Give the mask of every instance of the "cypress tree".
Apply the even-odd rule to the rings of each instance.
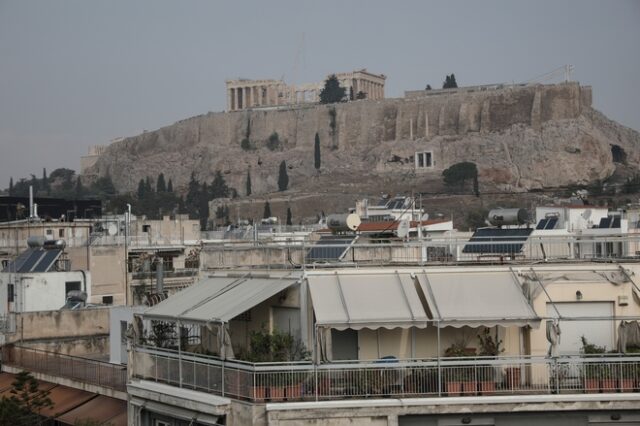
[[[270,217],[271,217],[271,210],[269,201],[265,201],[263,214],[263,218],[266,219]]]
[[[173,191],[173,186],[171,178],[170,178],[167,185],[167,192],[172,193]]]
[[[250,171],[248,169],[247,173],[246,182],[246,195],[249,196],[252,194],[252,187]]]
[[[147,194],[151,194],[153,191],[153,184],[151,179],[148,175],[146,178],[145,187],[145,191]]]
[[[283,160],[280,164],[279,168],[278,185],[278,189],[279,191],[283,191],[287,190],[288,187],[289,179],[287,172],[286,162]]]
[[[290,207],[287,208],[286,225],[292,225],[292,213]]]
[[[84,188],[81,181],[81,177],[79,176],[76,178],[75,195],[78,199],[79,198],[83,196],[84,192]]]
[[[146,190],[145,186],[145,182],[144,179],[141,178],[138,184],[137,194],[138,198],[139,199],[143,199],[145,195]]]
[[[320,141],[319,134],[317,133],[315,134],[314,153],[314,166],[316,170],[319,170],[321,166],[321,160]]]
[[[10,177],[9,190],[9,196],[13,196],[14,194],[14,186],[13,177]]]
[[[158,193],[167,191],[164,175],[165,174],[161,173],[158,176],[156,186],[156,190]]]

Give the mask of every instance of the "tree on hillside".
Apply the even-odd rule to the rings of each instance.
[[[427,91],[432,90],[432,86],[431,88],[430,84],[427,84],[425,90]]]
[[[320,93],[320,104],[327,104],[339,102],[342,102],[346,94],[346,89],[340,85],[339,81],[336,75],[332,74],[326,80],[323,88]]]
[[[250,170],[247,171],[246,184],[246,195],[249,196],[251,195],[252,191],[252,184],[251,179]]]
[[[97,179],[92,186],[92,190],[96,195],[101,196],[111,196],[116,194],[117,192],[110,175],[106,175]]]
[[[279,191],[283,191],[287,190],[289,181],[289,178],[287,173],[287,169],[286,162],[283,160],[280,164],[279,168],[278,183],[278,189]]]
[[[265,201],[263,213],[263,218],[266,219],[272,216],[270,205],[269,200]]]
[[[292,225],[292,214],[291,209],[292,208],[288,207],[287,208],[286,225]]]
[[[81,198],[84,194],[85,190],[82,184],[82,181],[80,176],[79,175],[76,179],[75,193],[75,197],[77,198]]]
[[[137,193],[137,198],[140,200],[144,198],[145,194],[145,183],[144,179],[141,178],[138,184]]]
[[[145,182],[145,191],[147,194],[151,194],[153,191],[153,183],[152,179],[148,176],[147,175]]]
[[[51,189],[49,181],[47,177],[47,175],[46,168],[43,168],[43,175],[41,181],[41,186],[44,191],[46,191],[47,195],[50,195],[51,193]]]
[[[367,93],[362,91],[358,91],[355,97],[356,100],[362,100],[367,99]]]
[[[219,198],[228,198],[231,192],[221,172],[222,171],[217,170],[210,188],[210,194],[212,199]]]
[[[321,160],[320,141],[319,134],[317,133],[315,134],[314,153],[314,166],[316,170],[319,170],[321,166]]]
[[[166,184],[164,174],[161,172],[158,176],[156,184],[156,192],[160,193],[161,192],[166,192],[167,188],[166,189]]]
[[[458,189],[462,190],[466,182],[471,181],[474,183],[474,191],[477,195],[477,183],[478,173],[476,164],[471,162],[461,162],[453,165],[442,172],[444,183],[450,187],[458,187]]]
[[[172,193],[173,193],[173,186],[171,177],[168,181],[167,186],[167,192]]]
[[[455,77],[456,76],[452,73],[449,77],[449,75],[447,75],[444,83],[443,82],[443,87],[444,89],[449,88],[457,88],[458,86]]]

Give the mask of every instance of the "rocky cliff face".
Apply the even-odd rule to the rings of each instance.
[[[108,147],[87,174],[97,176],[109,174],[120,191],[134,191],[139,179],[149,176],[155,177],[162,171],[175,185],[184,189],[193,171],[199,180],[211,181],[216,170],[221,170],[229,184],[244,196],[246,175],[250,170],[253,194],[266,194],[277,190],[278,166],[283,159],[287,164],[292,192],[339,191],[347,187],[350,193],[372,193],[399,188],[428,190],[424,185],[437,185],[444,169],[460,161],[475,161],[480,173],[480,187],[515,191],[588,182],[609,177],[617,169],[611,149],[614,144],[624,149],[628,164],[640,164],[640,133],[615,123],[591,108],[591,88],[568,83],[557,85],[504,88],[499,90],[425,95],[421,97],[375,101],[357,101],[343,104],[220,113],[213,113],[184,120],[158,130],[127,138]],[[432,152],[433,168],[417,169],[415,163],[416,152]],[[322,165],[318,173],[314,167],[314,137],[317,132],[320,136]],[[268,148],[267,140],[275,132],[279,140]]]

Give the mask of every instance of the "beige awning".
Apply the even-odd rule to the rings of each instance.
[[[437,325],[441,327],[449,326],[458,327],[468,326],[472,327],[487,326],[526,326],[539,327],[541,321],[524,295],[520,284],[516,279],[513,273],[509,271],[493,272],[471,271],[473,272],[458,271],[454,272],[425,272],[417,274],[418,279],[433,318],[438,320]]]
[[[143,315],[145,319],[176,320],[205,323],[210,322],[227,322],[283,290],[299,282],[299,277],[293,273],[286,274],[264,275],[246,275],[241,277],[215,276],[203,280],[179,292],[145,311]]]
[[[417,327],[424,328],[429,320],[421,302],[414,280],[409,273],[390,273],[360,274],[336,272],[328,275],[317,275],[309,274],[307,278],[317,325],[336,329],[387,328],[402,328]]]

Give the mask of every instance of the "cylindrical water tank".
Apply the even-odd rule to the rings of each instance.
[[[332,214],[327,217],[327,227],[333,231],[353,231],[357,230],[361,222],[360,217],[356,214]]]
[[[59,240],[50,240],[44,241],[43,246],[44,249],[55,249],[64,250],[66,246],[66,242],[61,239],[57,239]]]
[[[28,247],[33,248],[35,248],[42,247],[45,241],[45,237],[43,236],[32,236],[28,237],[27,242]]]
[[[513,225],[522,225],[527,223],[529,219],[528,213],[525,209],[519,208],[509,208],[505,209],[499,208],[501,209],[493,209],[489,212],[488,219],[490,223],[494,226]]]

